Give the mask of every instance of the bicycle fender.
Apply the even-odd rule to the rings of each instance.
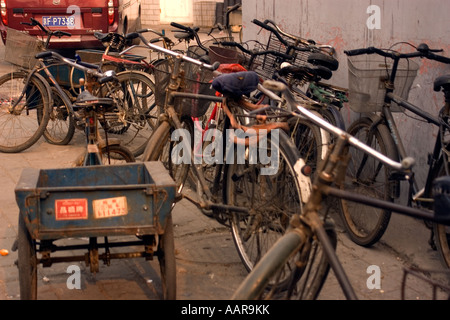
[[[298,158],[298,159],[294,166],[294,171],[296,172],[297,176],[297,177],[301,191],[302,201],[303,203],[307,203],[309,199],[312,192],[312,185],[311,178],[303,173],[303,169],[306,165],[305,160],[302,158]]]

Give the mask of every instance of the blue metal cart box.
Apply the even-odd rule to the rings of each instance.
[[[160,162],[145,162],[114,166],[94,166],[47,170],[30,168],[23,171],[15,190],[17,203],[28,230],[33,239],[48,240],[70,237],[97,237],[110,236],[163,234],[165,226],[166,219],[170,214],[172,206],[175,200],[176,186],[173,180]]]

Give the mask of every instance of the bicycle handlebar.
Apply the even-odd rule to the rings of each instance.
[[[53,31],[51,31],[45,28],[40,22],[33,18],[30,18],[31,23],[27,22],[20,22],[20,24],[31,26],[38,26],[39,28],[40,29],[48,35],[56,36],[59,38],[63,37],[61,36],[66,36],[71,37],[72,35],[71,33],[59,30]]]
[[[397,162],[389,158],[365,144],[356,138],[350,135],[345,131],[332,125],[332,124],[324,120],[320,117],[311,112],[302,106],[297,102],[287,86],[280,82],[271,80],[266,80],[263,84],[264,87],[272,91],[282,92],[288,104],[296,108],[299,113],[323,129],[337,136],[346,136],[349,143],[350,144],[355,147],[376,158],[391,168],[401,171],[409,170],[415,163],[414,159],[410,157],[403,159],[402,162]],[[299,115],[294,113],[294,117]]]
[[[280,42],[286,46],[289,46],[288,42],[284,39],[282,37],[277,30],[266,24],[256,19],[253,19],[252,22],[253,23],[260,27],[265,29],[271,32],[277,37]]]
[[[440,62],[450,64],[450,58],[435,54],[432,52],[441,52],[442,50],[431,49],[425,44],[420,44],[417,48],[417,52],[407,53],[401,53],[393,51],[391,53],[387,50],[374,47],[360,48],[362,49],[345,50],[344,53],[348,56],[354,56],[366,54],[376,54],[393,59],[394,60],[405,59],[417,57],[421,57]]]
[[[42,59],[53,58],[75,68],[76,68],[86,73],[91,76],[96,77],[100,83],[107,82],[115,78],[115,74],[111,76],[111,73],[105,73],[101,72],[98,65],[91,64],[84,62],[78,62],[71,59],[66,58],[55,52],[51,51],[47,51],[36,54],[36,59]]]
[[[213,71],[217,70],[220,65],[220,62],[217,62],[212,65],[204,63],[200,61],[187,56],[178,52],[175,52],[171,50],[163,48],[152,43],[147,40],[142,34],[143,33],[138,33],[138,36],[141,40],[145,47],[174,57],[182,59],[182,60],[187,62],[192,63],[205,69]],[[120,53],[122,54],[136,47],[142,47],[140,46],[133,46]]]
[[[224,46],[236,47],[240,49],[243,52],[252,56],[266,55],[269,54],[288,60],[292,60],[294,58],[290,55],[286,54],[276,51],[272,50],[260,51],[249,50],[244,47],[239,43],[235,42],[224,41],[219,43]]]

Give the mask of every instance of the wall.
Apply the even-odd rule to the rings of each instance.
[[[185,21],[201,27],[212,27],[216,22],[216,2],[224,2],[221,0],[189,0],[193,6],[193,16],[186,20],[190,21]],[[142,0],[142,25],[157,25],[161,23],[161,2],[166,1],[168,7],[176,6],[176,0],[173,5],[172,2],[165,0]],[[170,11],[169,14],[170,17]]]
[[[160,0],[142,0],[142,25],[158,25],[160,22]]]
[[[443,55],[450,57],[450,21],[448,17],[450,2],[445,0],[340,0],[243,0],[243,11],[244,40],[257,38],[265,42],[267,34],[250,22],[255,18],[259,20],[272,19],[284,30],[303,37],[313,39],[321,43],[333,45],[337,49],[340,67],[329,82],[339,86],[348,87],[347,60],[343,50],[373,46],[387,48],[400,41],[409,42],[418,45],[425,41],[430,47],[444,49]],[[409,97],[411,102],[436,115],[443,103],[443,94],[433,92],[432,83],[437,76],[450,73],[450,67],[433,61],[419,61],[421,66]],[[396,114],[408,154],[416,158],[420,175],[423,176],[427,160],[426,153],[431,151],[432,147],[430,143],[435,137],[436,129],[427,124],[412,119],[402,114]],[[372,14],[366,12],[370,5],[377,5],[380,9],[380,29],[369,30],[367,23]],[[358,116],[347,107],[342,112],[348,124]],[[407,46],[395,46],[396,49],[409,50]]]

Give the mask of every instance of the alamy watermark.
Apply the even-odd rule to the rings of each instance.
[[[370,290],[380,290],[381,288],[381,268],[376,265],[372,265],[367,268],[366,272],[370,275],[366,282],[367,288]]]
[[[66,273],[70,274],[66,282],[67,288],[70,290],[81,290],[81,270],[79,266],[75,265],[70,265],[67,269]]]
[[[381,10],[379,6],[375,5],[370,5],[367,9],[367,14],[371,14],[370,15],[366,22],[367,27],[369,30],[380,29],[381,29]]]

